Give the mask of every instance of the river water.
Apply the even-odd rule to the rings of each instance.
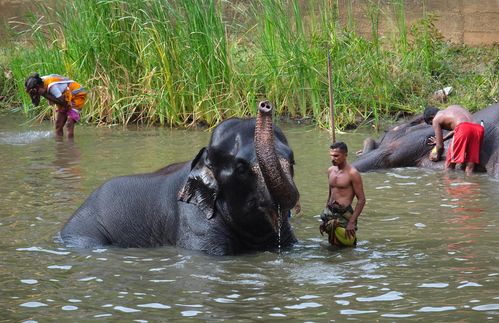
[[[300,321],[315,322],[356,320],[364,322],[381,321],[455,321],[466,322],[497,321],[499,312],[498,213],[499,181],[484,175],[466,177],[462,174],[416,169],[397,169],[363,174],[367,203],[359,222],[359,245],[356,249],[331,250],[318,230],[320,212],[327,198],[328,134],[310,127],[282,126],[296,155],[296,181],[301,193],[302,214],[290,218],[299,242],[292,250],[279,253],[269,252],[239,256],[217,257],[167,246],[153,249],[105,249],[78,251],[64,248],[57,240],[57,233],[72,213],[97,186],[113,176],[153,171],[172,162],[190,159],[208,142],[209,132],[148,128],[98,128],[77,124],[75,142],[55,141],[50,124],[28,124],[18,116],[2,112],[0,118],[0,321],[28,322],[105,320],[110,322],[205,321]],[[366,134],[346,133],[337,136],[348,143],[352,152],[359,148]]]

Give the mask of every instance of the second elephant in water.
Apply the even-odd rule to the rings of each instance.
[[[396,126],[390,129],[377,141],[370,138],[365,140],[362,154],[351,164],[361,172],[380,169],[403,167],[423,167],[439,169],[444,169],[444,162],[432,162],[429,157],[432,146],[428,145],[427,141],[429,137],[434,136],[434,131],[432,126],[425,124],[421,115],[408,122]],[[486,172],[493,177],[499,178],[499,129],[497,126],[499,122],[499,104],[495,104],[473,114],[474,121],[478,123],[482,120],[484,121],[484,137],[481,148],[480,159],[480,165],[476,166],[476,171]],[[449,142],[446,142],[446,148]]]
[[[66,246],[80,248],[93,248],[105,246],[130,247],[153,247],[165,245],[172,245],[216,255],[236,254],[245,252],[275,250],[280,246],[285,248],[290,246],[296,241],[287,216],[289,210],[294,207],[300,197],[293,179],[294,155],[282,131],[272,124],[272,107],[268,101],[259,103],[259,113],[257,119],[228,119],[215,128],[208,146],[201,149],[192,161],[170,165],[154,173],[114,178],[104,184],[91,194],[81,207],[75,212],[61,231],[61,237]]]

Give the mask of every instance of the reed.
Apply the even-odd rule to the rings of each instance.
[[[341,24],[338,0],[300,1],[296,0],[236,2],[217,0],[185,0],[181,1],[143,0],[76,0],[67,2],[57,12],[46,6],[39,9],[44,15],[32,19],[29,29],[23,33],[22,44],[12,50],[8,66],[17,82],[18,95],[24,100],[23,111],[45,118],[51,114],[50,107],[31,108],[22,87],[25,77],[34,70],[42,74],[57,73],[74,78],[90,90],[90,97],[83,114],[84,120],[95,123],[123,123],[138,122],[171,126],[189,126],[201,123],[212,125],[228,117],[255,115],[255,102],[262,97],[274,101],[278,116],[297,118],[311,117],[319,126],[329,127],[327,71],[327,51],[331,50],[337,127],[344,128],[372,119],[377,121],[381,118],[420,111],[427,104],[430,92],[451,84],[460,91],[456,99],[463,99],[473,111],[498,97],[498,76],[493,67],[483,72],[456,71],[459,66],[453,63],[457,52],[442,40],[433,24],[436,18],[429,15],[408,29],[404,16],[403,0],[396,0],[393,8],[396,18],[395,32],[387,36],[379,34],[378,25],[384,14],[377,2],[370,2],[371,35],[368,39],[356,33],[353,18]]]

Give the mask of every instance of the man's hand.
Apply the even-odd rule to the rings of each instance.
[[[346,227],[345,229],[346,235],[347,238],[350,239],[355,238],[355,233],[356,235],[355,228],[355,224],[350,222],[349,222]]]
[[[324,233],[326,228],[326,224],[324,222],[320,224],[319,229],[321,235],[323,236],[323,232]]]
[[[40,102],[40,95],[31,95],[30,93],[30,97],[33,105],[35,106],[39,106]]]
[[[295,214],[296,215],[300,214],[301,210],[301,206],[300,202],[297,202],[297,203],[294,208]]]
[[[438,162],[440,159],[438,155],[439,154],[435,154],[432,152],[429,157],[430,160],[434,162]]]
[[[435,146],[430,153],[429,158],[430,160],[434,162],[438,162],[440,159],[440,157],[436,148]]]
[[[427,145],[436,145],[436,140],[435,136],[431,136],[427,138]]]

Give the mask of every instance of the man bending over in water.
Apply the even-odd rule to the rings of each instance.
[[[347,162],[348,150],[347,145],[342,142],[335,142],[330,147],[330,156],[333,165],[328,170],[329,193],[327,205],[321,216],[322,222],[319,228],[321,235],[325,232],[328,233],[329,241],[332,245],[339,246],[356,246],[356,240],[357,220],[363,210],[365,203],[365,198],[361,176],[359,172]],[[354,197],[358,199],[354,210],[351,205]]]
[[[481,144],[484,136],[484,130],[481,125],[474,123],[472,116],[469,111],[458,105],[452,105],[441,111],[434,107],[427,107],[424,112],[424,119],[427,124],[431,124],[435,132],[435,137],[430,138],[429,144],[437,146],[430,155],[430,160],[435,161],[439,161],[444,150],[443,142],[452,136],[454,136],[448,148],[445,165],[446,169],[455,168],[456,163],[462,164],[466,163],[466,174],[469,175],[474,171],[475,164],[479,164]],[[442,129],[452,131],[443,138]]]
[[[57,136],[63,137],[63,128],[66,123],[68,133],[68,138],[74,138],[74,124],[80,120],[80,112],[87,98],[87,91],[78,83],[65,77],[56,74],[52,74],[45,76],[41,76],[37,73],[33,73],[25,80],[25,89],[35,106],[39,105],[41,96],[45,97],[51,105],[56,105],[56,114],[55,131]]]

